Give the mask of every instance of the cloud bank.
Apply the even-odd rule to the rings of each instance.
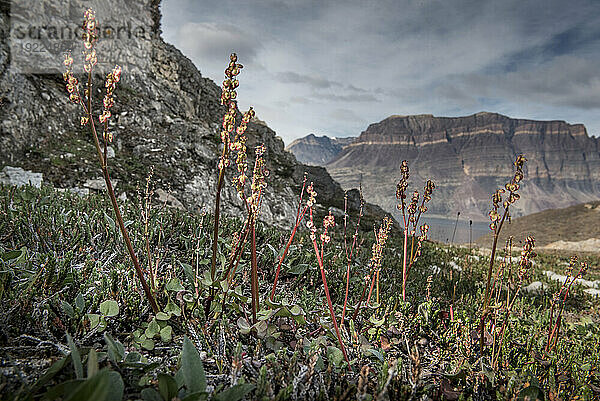
[[[369,123],[379,121],[392,114],[433,114],[441,116],[466,115],[481,111],[493,111],[520,118],[565,120],[572,123],[585,123],[590,134],[600,134],[600,23],[600,3],[592,0],[557,1],[431,0],[328,1],[258,0],[243,2],[228,0],[165,0],[162,7],[164,37],[191,58],[204,75],[220,83],[229,53],[235,50],[245,67],[240,77],[239,102],[242,110],[254,105],[259,117],[267,122],[288,143],[295,138],[312,133],[336,136],[358,135]]]

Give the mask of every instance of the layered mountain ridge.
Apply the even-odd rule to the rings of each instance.
[[[429,212],[440,217],[455,217],[457,213],[474,220],[486,220],[490,204],[490,194],[510,178],[513,171],[512,163],[518,154],[524,154],[528,160],[525,169],[525,177],[521,190],[521,200],[515,204],[513,215],[518,216],[600,199],[600,140],[590,137],[582,124],[569,124],[563,121],[540,121],[512,118],[495,113],[482,112],[467,117],[436,117],[432,115],[392,116],[370,126],[326,165],[328,171],[344,187],[355,186],[362,181],[366,199],[379,205],[391,212],[395,211],[395,185],[399,176],[399,167],[402,160],[408,160],[411,171],[411,189],[421,189],[426,178],[434,180],[436,188]]]

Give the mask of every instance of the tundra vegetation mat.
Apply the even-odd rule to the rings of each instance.
[[[68,399],[73,400],[149,400],[330,399],[539,399],[543,400],[592,399],[600,395],[599,362],[600,357],[599,300],[582,290],[599,285],[598,257],[586,256],[575,262],[559,256],[538,254],[520,279],[521,245],[515,238],[512,258],[499,246],[493,279],[493,297],[481,341],[481,306],[485,291],[489,257],[472,250],[424,242],[406,285],[406,300],[401,299],[403,234],[393,226],[382,250],[377,286],[372,295],[353,316],[364,288],[376,239],[374,232],[360,232],[350,267],[350,285],[345,319],[342,323],[347,273],[343,224],[330,227],[321,260],[348,365],[331,318],[310,230],[299,229],[282,264],[277,289],[271,301],[274,274],[290,234],[257,224],[255,233],[259,300],[256,320],[252,317],[251,248],[245,249],[232,280],[222,279],[244,221],[221,216],[215,280],[210,278],[212,217],[170,209],[154,202],[148,209],[143,198],[119,202],[127,228],[160,310],[155,314],[146,299],[121,238],[108,197],[104,195],[81,196],[44,187],[0,187],[0,395],[6,400]],[[565,297],[564,282],[554,280],[545,270],[575,278],[582,260],[589,264],[585,283],[576,280]]]

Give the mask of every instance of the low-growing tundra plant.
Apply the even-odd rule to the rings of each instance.
[[[82,126],[88,126],[90,130],[109,197],[123,238],[137,275],[152,310],[157,313],[159,309],[151,290],[147,283],[138,259],[134,250],[115,195],[108,168],[108,144],[113,141],[113,134],[108,127],[108,122],[111,117],[111,109],[114,104],[114,93],[117,83],[121,80],[122,69],[118,65],[107,75],[105,85],[105,94],[102,104],[102,113],[97,117],[93,112],[93,72],[98,60],[96,49],[96,43],[98,39],[98,26],[93,9],[88,9],[85,13],[82,28],[83,32],[84,56],[84,69],[87,74],[87,81],[82,94],[78,79],[74,75],[72,68],[74,60],[70,53],[65,55],[64,64],[67,69],[63,75],[69,95],[70,101],[81,106],[83,113],[80,121]],[[96,127],[96,116],[102,129],[102,135],[100,136]]]
[[[417,240],[416,249],[415,248],[415,238],[416,230],[420,218],[427,210],[426,203],[430,202],[435,185],[433,181],[427,180],[423,190],[423,197],[419,206],[419,194],[418,189],[414,191],[411,198],[410,203],[406,203],[409,175],[409,170],[408,161],[405,160],[400,164],[401,178],[397,185],[396,193],[396,197],[399,202],[397,208],[402,214],[403,231],[404,235],[403,252],[402,287],[402,298],[406,301],[406,289],[409,273],[420,253],[422,243],[426,238],[429,227],[426,223],[420,227],[421,235]],[[408,240],[410,234],[411,244],[410,257],[408,254]]]

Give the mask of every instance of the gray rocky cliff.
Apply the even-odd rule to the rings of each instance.
[[[115,92],[115,104],[109,130],[114,133],[114,157],[108,162],[112,177],[120,182],[116,192],[134,194],[137,185],[142,186],[152,165],[157,188],[169,191],[189,210],[197,210],[203,207],[212,210],[217,177],[220,123],[225,110],[220,104],[220,87],[202,75],[192,62],[173,46],[164,42],[160,36],[160,9],[158,0],[118,1],[98,3],[96,13],[101,29],[108,36],[98,42],[98,72],[94,78],[96,89],[104,85],[104,74],[117,62],[124,67],[122,78]],[[53,36],[29,41],[46,46],[46,54],[29,60],[21,52],[27,49],[28,37],[21,39],[15,27],[48,24],[59,28],[76,27],[89,3],[82,0],[71,0],[67,8],[60,9],[52,0],[41,0],[28,7],[20,6],[21,1],[3,2],[0,11],[0,26],[3,37],[0,46],[0,168],[9,165],[43,173],[44,179],[61,188],[79,187],[88,180],[101,177],[89,130],[79,125],[81,110],[68,101],[61,73],[64,47],[76,43],[79,47],[73,49],[74,65],[83,65],[79,56],[82,46],[78,41],[58,40]],[[294,220],[297,198],[306,166],[298,163],[292,154],[284,150],[283,141],[268,127],[259,121],[248,124],[248,154],[253,154],[254,145],[265,143],[267,167],[270,171],[261,217],[264,222],[288,228]],[[323,169],[321,180],[334,184],[324,189],[317,200],[325,207],[342,205],[343,191]],[[223,208],[227,214],[242,215],[242,205],[228,179],[234,172],[231,166],[222,196]],[[102,93],[97,89],[95,110],[101,109]],[[243,71],[239,81],[244,85]],[[239,54],[242,64],[244,55]]]

